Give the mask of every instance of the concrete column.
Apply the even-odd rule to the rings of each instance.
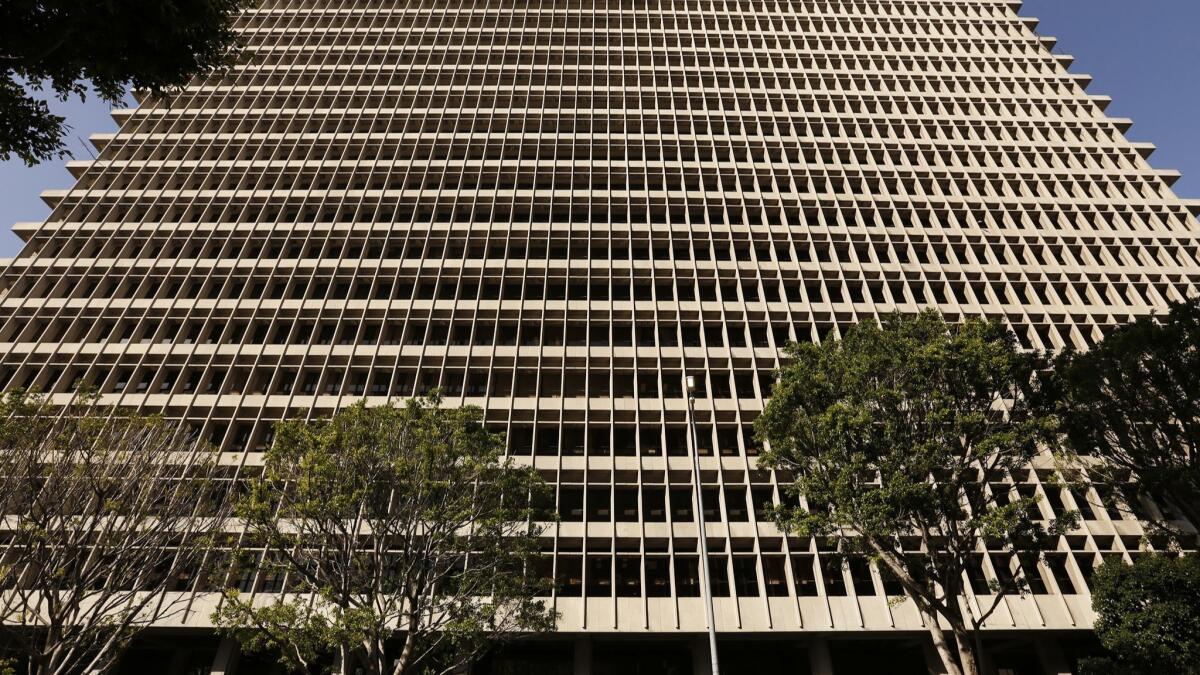
[[[1071,675],[1073,671],[1069,664],[1067,659],[1060,646],[1052,637],[1037,637],[1035,641],[1035,646],[1043,673],[1050,675]]]
[[[694,638],[690,642],[690,648],[692,660],[692,671],[693,675],[712,675],[711,670],[711,657],[709,643],[706,635]]]
[[[811,675],[833,675],[834,671],[828,641],[826,638],[813,638],[808,641],[807,646],[808,650]]]
[[[593,655],[592,637],[577,637],[574,642],[573,675],[591,675],[592,671]]]
[[[211,675],[235,675],[237,663],[240,652],[240,645],[234,640],[230,638],[224,638],[221,642],[214,657],[213,663],[211,669]]]

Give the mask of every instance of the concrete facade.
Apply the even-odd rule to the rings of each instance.
[[[809,653],[814,674],[832,670],[826,638],[921,634],[922,619],[868,559],[834,565],[829,542],[789,538],[763,519],[763,507],[779,497],[776,477],[758,467],[750,426],[761,410],[784,342],[833,338],[855,322],[934,306],[952,318],[980,314],[1007,322],[1027,348],[1089,348],[1113,327],[1200,292],[1200,235],[1189,203],[1170,191],[1174,174],[1149,167],[1150,147],[1124,139],[1128,121],[1105,116],[1105,105],[1012,2],[999,0],[534,0],[528,3],[267,0],[240,21],[250,58],[226,75],[195,82],[170,101],[116,112],[120,131],[95,137],[99,159],[69,163],[78,184],[44,194],[54,211],[45,222],[16,225],[27,246],[4,267],[0,303],[0,379],[66,400],[75,384],[95,385],[107,401],[165,413],[211,439],[235,467],[259,462],[276,421],[296,414],[327,415],[351,401],[403,398],[440,388],[448,404],[479,404],[520,461],[533,463],[554,485],[562,521],[547,531],[545,571],[556,579],[562,632],[592,636],[692,636],[707,630],[700,586],[684,376],[699,378],[696,412],[717,628],[725,637],[820,634]],[[1100,493],[1057,488],[1049,459],[1017,475],[994,476],[987,489],[1041,495],[1043,516],[1083,509],[1083,526],[1043,562],[1014,560],[1002,551],[981,551],[976,589],[986,602],[986,578],[1023,573],[1036,592],[1006,600],[988,625],[999,636],[1087,630],[1092,621],[1087,578],[1104,555],[1130,557],[1143,548],[1141,524]],[[198,586],[182,626],[203,627],[223,583],[266,594],[286,588],[286,579],[243,577]],[[572,653],[593,654],[585,640]]]

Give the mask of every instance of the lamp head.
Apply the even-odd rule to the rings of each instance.
[[[696,383],[695,376],[689,375],[685,379],[687,393],[690,395],[694,394],[696,389]]]

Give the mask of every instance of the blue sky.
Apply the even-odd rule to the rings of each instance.
[[[1200,21],[1200,0],[1027,0],[1021,14],[1041,18],[1039,33],[1060,39],[1056,52],[1077,58],[1071,72],[1092,74],[1094,80],[1089,92],[1114,97],[1108,114],[1134,119],[1130,139],[1155,143],[1159,148],[1150,160],[1156,168],[1181,170],[1183,177],[1174,188],[1183,197],[1200,198],[1200,44],[1194,32]],[[32,169],[13,161],[0,163],[0,258],[17,254],[21,242],[10,232],[13,222],[41,220],[49,212],[38,195],[42,189],[68,187],[73,183],[62,162],[50,161]],[[89,155],[82,142],[89,134],[116,130],[106,104],[93,100],[83,103],[74,101],[54,106],[65,114],[73,128],[67,144],[76,157],[85,158]]]

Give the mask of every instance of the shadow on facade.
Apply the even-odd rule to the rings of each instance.
[[[707,641],[702,635],[675,638],[555,636],[507,645],[477,662],[468,675],[708,675]],[[799,635],[728,639],[719,642],[722,675],[853,675],[883,673],[890,675],[930,675],[933,652],[924,635],[911,634],[881,638]],[[140,639],[115,670],[115,675],[288,675],[272,657],[239,655],[214,636],[190,633],[164,633]],[[1016,634],[1009,637],[990,637],[986,642],[985,675],[1068,675],[1079,658],[1101,651],[1093,635],[1060,634],[1031,636]]]

